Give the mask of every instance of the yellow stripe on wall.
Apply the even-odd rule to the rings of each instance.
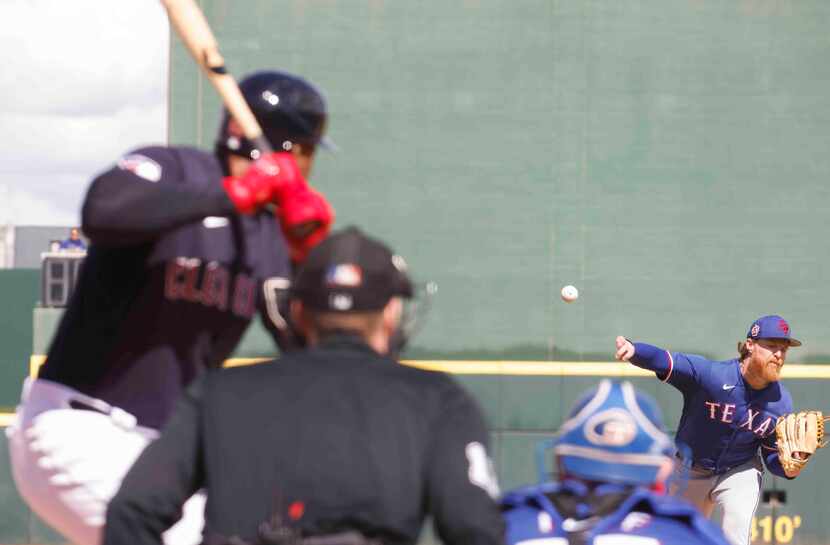
[[[30,355],[29,370],[29,377],[36,377],[40,366],[44,363],[46,359],[46,355]]]
[[[503,360],[499,361],[453,360],[402,360],[403,364],[428,370],[439,371],[460,375],[519,376],[603,377],[650,377],[654,374],[627,363],[617,362],[568,362],[546,361],[517,361]],[[782,378],[787,379],[830,379],[830,365],[824,364],[805,365],[801,364],[786,364],[783,369]],[[235,367],[256,364],[269,361],[269,358],[230,358],[224,362],[224,367]],[[29,364],[30,376],[36,376],[38,369],[46,359],[46,355],[31,355]],[[6,427],[13,421],[14,413],[0,413],[0,427]]]
[[[523,376],[616,376],[624,377],[655,376],[652,372],[644,370],[627,363],[615,362],[558,362],[536,361],[465,361],[443,360],[432,361],[416,360],[408,360],[403,362],[408,365],[424,369],[463,375],[490,375]]]
[[[403,364],[424,369],[462,375],[548,376],[564,376],[583,377],[587,376],[608,377],[653,377],[653,373],[624,362],[597,362],[523,361],[500,360],[492,361],[464,360],[402,360]],[[786,364],[783,369],[782,378],[801,379],[830,379],[830,364]],[[234,367],[262,363],[270,358],[231,358],[224,361],[224,367]],[[37,371],[45,360],[46,355],[31,355],[30,360],[30,376],[36,376]]]

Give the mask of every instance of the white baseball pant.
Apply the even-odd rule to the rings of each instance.
[[[13,475],[19,493],[34,512],[76,545],[101,545],[107,504],[117,491],[124,476],[144,448],[159,435],[157,431],[137,425],[132,414],[60,384],[40,379],[26,379],[14,423],[6,429]],[[190,498],[184,507],[182,519],[164,534],[165,545],[197,545],[202,541],[205,495],[200,493]],[[74,400],[97,410],[79,410],[69,406]]]

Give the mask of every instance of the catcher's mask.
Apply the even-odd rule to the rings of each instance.
[[[574,405],[560,431],[560,436],[549,442],[559,463],[560,470],[567,475],[585,480],[647,486],[664,481],[669,475],[673,466],[674,444],[662,429],[662,420],[658,406],[649,396],[636,390],[629,382],[610,381],[606,379],[586,394]]]
[[[405,301],[402,316],[398,327],[389,342],[390,347],[389,356],[394,358],[403,351],[409,341],[423,326],[426,316],[431,308],[432,300],[437,292],[437,284],[431,281],[424,284],[416,284],[413,296]]]

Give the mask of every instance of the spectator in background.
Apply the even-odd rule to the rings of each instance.
[[[60,243],[59,250],[62,251],[85,252],[87,248],[86,244],[80,235],[80,231],[77,227],[73,227],[70,231],[69,237]]]

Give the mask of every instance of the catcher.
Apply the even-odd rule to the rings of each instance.
[[[662,417],[655,401],[648,395],[633,388],[632,383],[604,380],[598,386],[587,392],[572,407],[558,437],[541,442],[537,448],[537,465],[539,469],[540,484],[507,492],[500,502],[507,525],[507,545],[569,544],[574,545],[641,544],[728,545],[723,533],[689,504],[665,495],[665,483],[675,464],[673,443],[663,431]],[[544,458],[547,447],[553,449],[558,482],[550,481]]]
[[[669,351],[646,343],[633,343],[624,337],[616,338],[616,358],[654,372],[658,379],[675,387],[683,396],[683,411],[677,428],[676,441],[681,455],[683,471],[688,473],[685,486],[674,486],[672,492],[694,503],[705,516],[710,516],[716,507],[723,512],[722,527],[732,545],[749,545],[751,524],[761,493],[761,479],[765,466],[772,474],[791,479],[797,475],[822,440],[823,419],[815,412],[793,414],[792,397],[779,379],[789,348],[800,346],[801,342],[792,337],[789,323],[778,315],[762,316],[751,323],[744,340],[738,344],[738,358],[718,362],[696,355]]]

